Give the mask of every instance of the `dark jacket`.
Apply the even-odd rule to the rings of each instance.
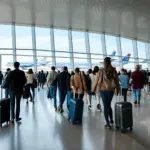
[[[132,88],[134,89],[138,89],[138,88],[142,89],[144,84],[144,75],[142,71],[138,70],[134,71],[131,75],[132,81]]]
[[[59,89],[61,90],[68,91],[68,88],[71,88],[67,86],[69,86],[70,82],[70,74],[68,72],[64,71],[60,73],[56,76],[56,81]]]
[[[39,75],[39,80],[41,83],[45,83],[46,81],[46,77],[45,73],[41,72]]]
[[[7,76],[5,80],[6,80],[6,81],[9,86],[10,91],[16,93],[22,94],[23,88],[26,83],[27,82],[26,77],[24,72],[18,69],[14,69],[16,70],[11,71]]]

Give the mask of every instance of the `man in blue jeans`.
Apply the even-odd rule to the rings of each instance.
[[[58,73],[55,71],[55,67],[53,67],[55,66],[51,67],[51,71],[48,75],[47,80],[48,87],[51,87],[49,88],[50,92],[51,98],[53,98],[54,104],[54,111],[57,111],[57,100],[56,96],[57,90],[57,84],[56,80],[55,80]]]
[[[68,86],[70,82],[70,74],[68,73],[68,69],[65,65],[63,68],[63,71],[57,75],[56,80],[56,81],[58,85],[59,99],[59,105],[58,110],[61,114],[62,113],[64,112],[63,108],[63,104],[65,100],[67,94],[68,88]]]
[[[20,103],[21,97],[23,90],[24,85],[25,85],[27,80],[26,79],[25,73],[23,71],[19,70],[20,63],[19,62],[15,62],[14,64],[15,70],[12,71],[7,75],[6,80],[5,78],[7,85],[8,83],[10,98],[10,107],[11,117],[11,121],[10,121],[13,125],[14,123],[14,119],[16,119],[16,121],[19,121],[23,118],[20,118]],[[15,111],[15,102],[16,104],[16,114]],[[16,102],[15,100],[16,98]]]
[[[141,72],[140,67],[138,64],[136,67],[136,71],[135,71],[131,74],[132,82],[132,91],[134,103],[136,106],[136,104],[140,104],[141,94],[141,89],[143,88],[145,80],[144,82],[144,75],[142,71]]]

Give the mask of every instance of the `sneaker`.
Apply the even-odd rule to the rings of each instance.
[[[10,124],[14,124],[14,120],[10,120]]]
[[[110,124],[112,124],[113,126],[114,122],[113,120],[112,120],[110,120]]]
[[[137,101],[135,101],[134,103],[136,106],[137,102]]]
[[[92,109],[91,105],[89,105],[88,108],[90,111]]]
[[[23,119],[21,118],[17,118],[16,121],[17,122],[21,121]]]
[[[97,111],[98,111],[102,112],[101,105],[99,104],[97,104]]]
[[[107,124],[106,123],[105,128],[111,129],[111,128],[110,124]]]

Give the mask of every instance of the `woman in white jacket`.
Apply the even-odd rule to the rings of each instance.
[[[97,103],[97,111],[102,111],[101,108],[100,99],[100,95],[98,90],[97,89],[95,93],[90,92],[92,93],[89,93],[89,103],[88,101],[89,107],[87,108],[91,109],[91,105],[92,95],[95,95]],[[96,74],[98,73],[99,69],[99,67],[97,66],[95,66],[93,72],[91,72],[90,70],[89,75],[91,82],[91,89],[95,88],[94,87],[95,82],[96,78]]]
[[[29,69],[28,73],[26,74],[27,82],[28,83],[26,83],[29,90],[31,89],[32,91],[32,95],[30,90],[30,101],[33,102],[34,102],[35,93],[34,84],[34,80],[35,76],[32,69]],[[27,102],[28,104],[28,99]]]

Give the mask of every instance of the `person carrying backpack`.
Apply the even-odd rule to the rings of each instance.
[[[99,71],[96,76],[95,84],[93,90],[93,92],[95,92],[97,87],[99,88],[100,94],[101,95],[104,107],[104,115],[106,123],[105,127],[107,128],[111,128],[111,124],[113,124],[114,123],[113,118],[113,114],[111,106],[111,101],[112,101],[115,89],[116,89],[117,93],[119,93],[120,88],[118,76],[115,68],[112,67],[111,63],[111,59],[110,57],[106,57],[104,60],[104,68],[99,70]]]

